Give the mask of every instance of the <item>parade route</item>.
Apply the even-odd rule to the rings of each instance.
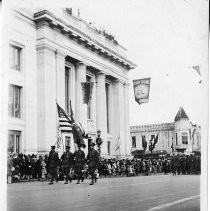
[[[81,184],[77,185],[75,180],[73,183],[65,185],[63,181],[48,186],[48,182],[36,182],[16,183],[7,185],[7,191],[8,195],[7,200],[8,211],[39,211],[43,210],[56,211],[76,210],[80,211],[84,210],[88,210],[92,211],[97,210],[113,210],[130,210],[151,211],[155,210],[186,211],[196,211],[200,210],[200,175],[184,175],[174,176],[170,175],[156,175],[132,177],[105,178],[99,179],[95,185],[91,186],[89,184],[90,180],[86,180]]]

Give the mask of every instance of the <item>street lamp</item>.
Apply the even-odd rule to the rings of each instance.
[[[96,143],[98,147],[99,154],[100,156],[101,150],[101,145],[103,142],[101,138],[100,139],[101,131],[99,130],[97,130],[97,134]]]

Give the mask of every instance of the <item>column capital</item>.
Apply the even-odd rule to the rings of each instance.
[[[106,74],[101,71],[97,73],[96,72],[96,77],[99,78],[105,78]]]
[[[125,87],[129,87],[130,85],[130,83],[126,81],[125,80],[124,85]]]
[[[56,53],[55,52],[56,49],[53,47],[45,43],[40,44],[36,45],[36,49],[38,52],[41,51],[46,51],[46,50],[52,53]]]
[[[68,55],[66,53],[58,49],[56,49],[55,52],[58,58],[59,57],[66,57]]]
[[[112,82],[115,84],[119,84],[124,85],[124,81],[123,81],[119,79],[116,79]]]
[[[40,42],[37,46],[36,44],[36,50],[38,51],[42,51],[46,50],[44,51],[49,51],[49,52],[57,54],[58,56],[65,57],[68,55],[63,51],[59,49],[58,49],[51,45],[47,43],[43,43],[45,42],[41,43]]]
[[[81,62],[76,63],[76,68],[85,68],[85,70],[88,65],[83,62],[79,61]]]

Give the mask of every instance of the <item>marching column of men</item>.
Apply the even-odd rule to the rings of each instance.
[[[65,178],[65,183],[63,184],[68,184],[68,181],[72,182],[72,177],[70,177],[70,171],[71,173],[73,166],[74,168],[75,173],[77,176],[77,181],[76,185],[81,183],[79,182],[84,180],[83,173],[85,162],[85,154],[80,145],[78,145],[78,150],[77,150],[73,153],[70,152],[70,147],[66,145],[66,151],[62,154],[61,159],[63,166],[63,171]],[[99,166],[99,155],[98,151],[94,149],[95,143],[92,142],[90,145],[90,149],[87,156],[87,160],[89,172],[91,176],[91,181],[90,185],[93,185],[95,181],[96,183],[97,181],[96,172]],[[54,179],[58,180],[57,179],[58,174],[57,169],[59,165],[59,157],[57,152],[55,152],[55,146],[51,146],[51,150],[49,154],[49,173],[51,178],[50,179],[50,185],[53,184]]]
[[[75,175],[76,173],[77,177],[77,181],[76,185],[81,183],[79,182],[84,180],[83,173],[85,161],[85,154],[80,145],[78,145],[78,150],[77,150],[73,153],[70,152],[70,147],[66,145],[66,151],[62,154],[61,159],[62,164],[63,168],[64,178],[65,176],[65,183],[63,184],[68,184],[68,181],[72,182],[71,172],[74,166]],[[55,152],[55,146],[51,146],[51,150],[49,154],[49,163],[50,185],[53,184],[54,179],[58,180],[57,179],[58,174],[57,169],[59,165],[59,157],[57,152]],[[90,160],[90,172],[92,172],[97,166],[98,165],[94,165],[99,162],[99,158],[98,153],[95,149],[94,153],[88,156]],[[98,161],[94,162],[95,156],[96,154],[97,160]],[[92,143],[91,145],[93,146],[96,144]],[[93,184],[95,183],[90,183]]]

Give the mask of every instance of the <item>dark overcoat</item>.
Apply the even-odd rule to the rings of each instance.
[[[99,164],[99,154],[97,150],[93,149],[91,150],[89,150],[87,158],[89,168],[90,167],[94,167],[98,168]]]

